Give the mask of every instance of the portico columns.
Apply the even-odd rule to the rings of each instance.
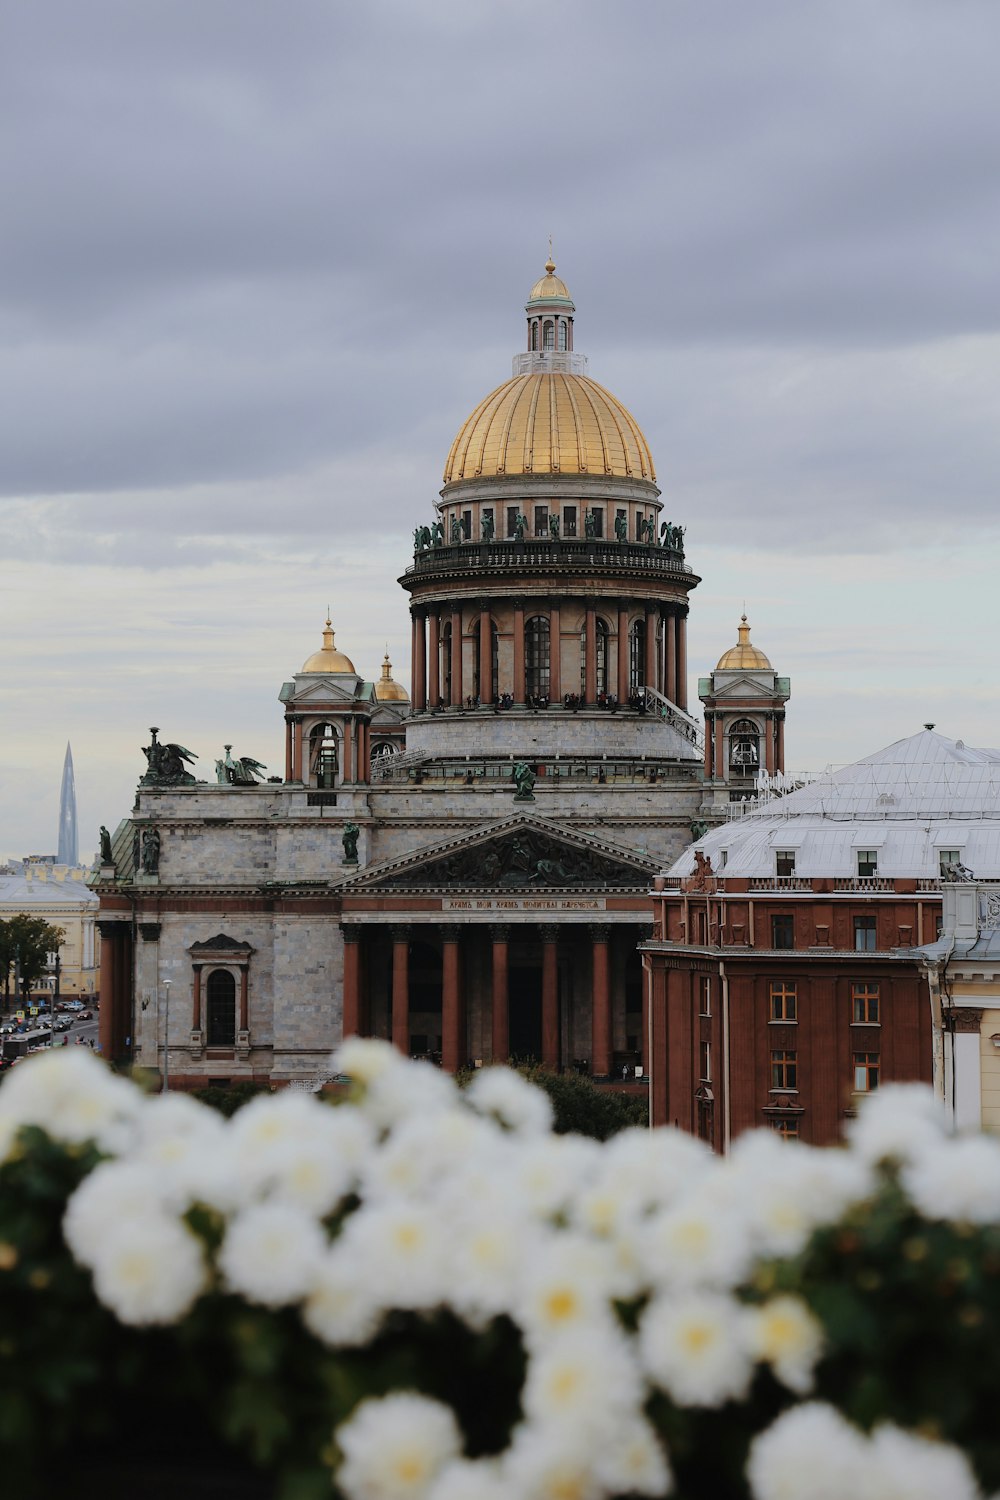
[[[427,706],[426,679],[426,620],[423,610],[415,610],[413,616],[412,662],[413,696],[413,708],[415,713],[424,712]]]
[[[342,927],[344,950],[343,973],[343,1014],[342,1029],[344,1037],[360,1034],[361,997],[360,992],[360,931],[349,927]]]
[[[509,933],[507,928],[498,926],[491,929],[492,949],[492,1021],[491,1025],[492,1043],[492,1060],[494,1064],[505,1062],[509,1056],[509,984],[508,951]]]
[[[463,703],[462,646],[462,617],[460,608],[452,611],[451,626],[451,707],[461,707]]]
[[[561,627],[559,606],[556,604],[550,607],[549,624],[550,677],[549,695],[552,701],[556,702],[562,697],[561,682]]]
[[[461,1032],[461,1011],[459,989],[459,928],[447,927],[442,929],[442,1065],[447,1072],[456,1072],[464,1059]]]
[[[658,609],[647,605],[645,616],[645,684],[658,690],[657,635]]]
[[[595,704],[597,696],[596,627],[596,606],[592,601],[588,601],[586,606],[585,623],[585,698],[588,705]]]
[[[665,661],[665,695],[673,703],[677,705],[677,617],[671,610],[666,616],[664,649]]]
[[[428,651],[429,677],[428,695],[431,708],[438,708],[440,696],[440,652],[439,617],[436,607],[429,610],[429,647]]]
[[[492,635],[490,610],[488,601],[483,600],[480,607],[479,634],[479,699],[482,704],[489,704],[493,699],[492,683],[493,679],[492,668]]]
[[[620,601],[618,611],[617,644],[617,697],[623,706],[627,701],[629,694],[628,611],[625,602]]]
[[[678,614],[676,636],[676,651],[677,697],[675,701],[678,707],[687,710],[687,663],[686,646],[687,614],[686,610]]]
[[[393,1044],[406,1056],[410,1055],[408,971],[409,955],[409,933],[406,927],[393,927],[392,932],[392,999],[391,1037]]]
[[[611,1071],[612,1051],[611,1016],[609,977],[609,934],[606,928],[594,927],[592,931],[592,959],[593,981],[592,1020],[592,1074],[596,1077],[608,1077]]]
[[[541,928],[542,950],[542,1062],[544,1066],[554,1069],[558,1068],[559,1062],[558,968],[557,957],[558,928],[547,925]]]
[[[523,704],[526,696],[525,681],[524,605],[522,600],[515,600],[513,607],[513,698],[516,703]]]

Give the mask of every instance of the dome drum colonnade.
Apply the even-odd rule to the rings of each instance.
[[[536,353],[539,328],[576,310],[551,261],[528,299],[528,354],[515,357],[515,376],[482,401],[459,431],[447,459],[433,546],[417,545],[412,566],[399,581],[411,594],[413,712],[489,704],[506,696],[517,708],[539,698],[557,702],[570,695],[594,706],[603,693],[625,703],[633,692],[650,686],[683,711],[687,709],[686,596],[699,581],[683,560],[681,529],[660,523],[660,494],[648,445],[635,419],[617,399],[585,375],[585,357],[571,352]]]

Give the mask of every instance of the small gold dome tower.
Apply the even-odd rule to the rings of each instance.
[[[404,687],[393,679],[391,675],[391,663],[387,650],[383,659],[381,679],[375,684],[375,698],[381,702],[409,702],[409,696]]]
[[[766,654],[749,643],[750,629],[745,612],[741,617],[741,622],[738,628],[738,643],[724,653],[718,662],[716,670],[754,670],[773,671],[772,665]]]
[[[355,666],[345,654],[335,649],[334,632],[328,614],[323,632],[323,644],[321,649],[313,653],[306,661],[301,669],[303,673],[356,674]]]

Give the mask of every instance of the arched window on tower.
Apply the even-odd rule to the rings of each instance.
[[[313,784],[320,789],[333,789],[336,785],[339,766],[339,745],[337,733],[333,725],[329,723],[314,726],[310,734],[310,760]]]
[[[629,636],[629,681],[630,691],[634,691],[646,685],[646,661],[645,622],[640,619],[633,623]]]
[[[473,662],[473,694],[483,703],[495,702],[499,696],[499,684],[498,663],[499,653],[497,624],[491,620],[490,626],[491,640],[491,681],[487,686],[488,691],[484,692],[480,682],[480,667],[479,640],[480,624],[477,620],[471,628],[475,643]]]
[[[534,697],[548,696],[550,689],[550,651],[549,620],[547,616],[534,616],[525,621],[525,682],[527,695]]]
[[[555,334],[554,325],[551,320],[547,320],[544,325],[543,334],[543,345],[545,350],[553,350],[555,346]]]
[[[730,769],[734,772],[745,775],[756,774],[760,765],[760,738],[758,726],[750,719],[740,719],[733,722],[729,730],[730,760]]]
[[[596,691],[598,695],[608,692],[608,647],[609,633],[608,626],[604,620],[598,617],[595,623],[596,677]],[[580,634],[581,696],[586,697],[586,628],[585,623]]]
[[[539,326],[537,321],[533,321],[530,326],[530,351],[537,352],[539,345]]]
[[[567,324],[565,319],[560,319],[558,323],[558,349],[564,352],[567,348]]]
[[[231,1047],[235,1045],[236,1025],[236,983],[233,975],[228,970],[216,969],[208,977],[206,990],[207,1046]]]

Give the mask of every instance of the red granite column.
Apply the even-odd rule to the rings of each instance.
[[[775,744],[774,721],[772,714],[767,714],[765,722],[765,769],[769,775],[773,775],[775,770]]]
[[[426,618],[423,610],[415,610],[413,614],[413,634],[411,656],[411,671],[413,698],[413,709],[416,714],[425,711],[427,704],[426,679]]]
[[[585,698],[588,705],[596,703],[597,694],[596,629],[596,606],[592,601],[586,604],[585,623]]]
[[[451,705],[461,707],[463,702],[462,643],[462,618],[460,610],[456,609],[452,611],[451,628]]]
[[[409,933],[407,928],[399,927],[392,930],[392,1018],[391,1022],[392,1042],[406,1057],[410,1055],[408,971],[409,955]]]
[[[628,611],[623,601],[619,606],[618,615],[617,648],[618,652],[617,665],[617,696],[622,704],[627,702],[629,694],[629,656]]]
[[[777,731],[776,762],[776,769],[780,772],[784,772],[785,765],[784,754],[784,713],[777,715],[776,725]]]
[[[553,926],[543,926],[541,930],[542,946],[542,1064],[555,1070],[559,1065],[558,963],[558,929]]]
[[[301,783],[304,779],[302,763],[303,755],[303,728],[301,719],[296,717],[293,723],[292,777],[292,781]]]
[[[453,1073],[457,1071],[464,1059],[461,1035],[461,1011],[459,987],[459,934],[456,928],[444,928],[443,932],[442,953],[442,1064],[445,1070]]]
[[[343,971],[343,1020],[342,1029],[344,1037],[360,1034],[361,995],[360,990],[360,948],[361,934],[358,929],[342,927],[344,948]]]
[[[523,704],[526,697],[525,682],[524,606],[522,600],[515,600],[514,605],[513,628],[513,681],[512,696],[516,703]]]
[[[293,777],[293,726],[291,718],[286,715],[285,722],[286,729],[285,738],[285,783],[292,781]]]
[[[492,681],[492,635],[490,609],[487,602],[483,601],[480,610],[479,635],[479,696],[481,704],[490,704],[493,698]]]
[[[560,608],[557,604],[550,607],[549,617],[550,633],[550,680],[549,695],[552,701],[558,701],[562,698],[561,679],[561,631]]]
[[[664,649],[665,661],[665,695],[673,703],[677,704],[677,621],[676,616],[672,611],[666,616]]]
[[[118,951],[117,934],[118,922],[98,921],[97,925],[100,936],[100,983],[99,1042],[102,1055],[111,1061],[114,1056],[115,1007]]]
[[[724,721],[720,715],[715,715],[715,774],[718,779],[724,779],[725,773],[725,738],[726,740]]]
[[[248,990],[248,965],[244,964],[240,966],[239,1026],[239,1031],[246,1033],[249,1029]]]
[[[678,707],[687,710],[687,653],[686,649],[687,615],[686,611],[679,614],[677,620],[676,643],[676,659],[677,697],[675,701]]]
[[[494,927],[491,932],[492,942],[492,1062],[505,1063],[509,1057],[509,1001],[508,930],[504,927]]]
[[[428,695],[429,705],[432,709],[437,707],[440,699],[440,651],[439,618],[436,607],[429,612],[429,639],[428,654],[429,676]]]
[[[612,1059],[611,1034],[611,1019],[608,953],[609,934],[605,928],[592,928],[593,997],[592,1004],[592,1074],[596,1077],[610,1076]]]
[[[704,763],[704,772],[706,779],[711,779],[713,774],[714,754],[714,739],[716,716],[711,713],[705,713]]]
[[[192,1004],[192,1030],[197,1032],[202,1030],[202,995],[201,990],[202,964],[196,962],[193,966]]]
[[[345,785],[354,781],[354,758],[353,754],[354,724],[354,718],[343,720],[343,754],[342,779]]]
[[[657,630],[658,610],[647,605],[645,617],[645,650],[646,686],[657,688]]]

